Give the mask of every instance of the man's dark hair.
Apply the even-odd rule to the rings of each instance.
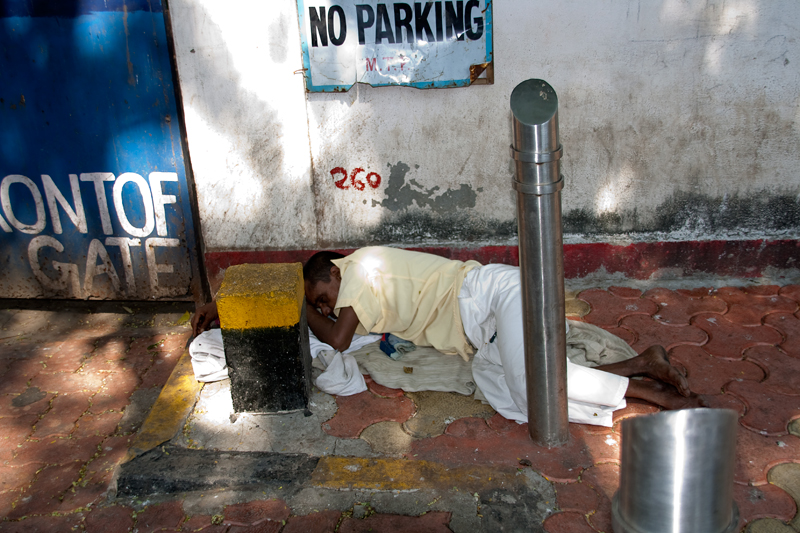
[[[320,281],[325,282],[330,282],[330,271],[333,266],[332,260],[345,257],[342,254],[331,251],[322,251],[314,254],[305,264],[303,268],[303,272],[304,280],[309,282],[313,285]]]

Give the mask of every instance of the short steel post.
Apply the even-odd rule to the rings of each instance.
[[[529,427],[530,436],[536,444],[548,447],[562,446],[569,440],[567,400],[566,340],[561,207],[560,191],[563,187],[559,161],[563,152],[558,137],[558,98],[552,87],[544,80],[530,79],[519,84],[511,94],[513,142],[510,154],[515,161],[516,175],[513,185],[517,193],[519,247],[523,300],[524,335]]]

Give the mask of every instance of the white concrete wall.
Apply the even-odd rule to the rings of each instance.
[[[296,7],[292,0],[230,4],[219,0],[174,0],[170,2],[192,162],[206,250],[291,249],[360,245],[367,242],[509,243],[515,236],[515,203],[511,187],[509,95],[526,78],[545,78],[558,93],[565,186],[562,199],[567,242],[797,237],[800,230],[800,42],[800,10],[796,0],[568,0],[557,2],[506,0],[494,4],[495,85],[425,91],[409,88],[355,86],[348,93],[303,94]],[[382,185],[361,191],[336,189],[330,170],[338,167],[379,173]]]

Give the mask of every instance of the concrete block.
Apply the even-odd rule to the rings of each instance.
[[[217,296],[217,304],[231,383],[233,405],[235,412],[276,413],[306,409],[311,389],[311,363],[306,316],[302,268],[300,263],[285,264],[244,264],[228,268]]]

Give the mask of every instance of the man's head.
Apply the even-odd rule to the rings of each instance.
[[[320,309],[323,315],[328,316],[333,313],[337,301],[341,277],[339,268],[333,264],[332,260],[345,257],[340,253],[329,251],[323,251],[315,254],[307,261],[303,268],[305,294],[308,302]]]

